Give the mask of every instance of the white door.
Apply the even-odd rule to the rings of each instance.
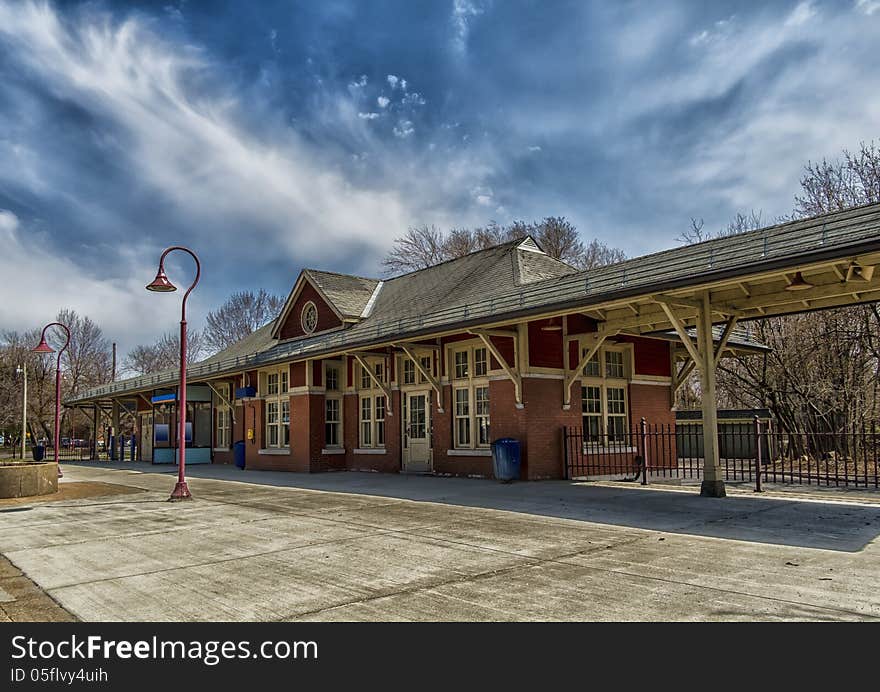
[[[139,457],[140,461],[147,461],[152,462],[153,438],[153,417],[151,413],[141,415],[141,447]]]
[[[430,416],[429,406],[430,398],[430,392],[409,392],[405,394],[405,408],[403,438],[404,456],[404,470],[411,472],[429,472],[431,467]]]

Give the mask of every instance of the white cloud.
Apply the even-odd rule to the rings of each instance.
[[[399,138],[404,138],[408,137],[414,133],[414,127],[412,122],[408,120],[400,120],[393,130],[394,135]]]
[[[528,147],[529,152],[535,153],[540,152],[542,151],[542,147],[538,145],[533,145]]]
[[[374,112],[358,112],[358,118],[365,120],[373,120],[379,118],[381,114]]]
[[[786,26],[799,26],[804,24],[811,20],[818,13],[810,0],[799,3],[785,21]]]
[[[242,124],[236,97],[218,87],[196,93],[192,84],[213,77],[211,61],[199,51],[172,47],[133,18],[114,26],[104,18],[73,24],[62,23],[49,4],[14,4],[0,1],[0,40],[11,49],[11,55],[32,77],[45,83],[57,97],[86,111],[120,133],[119,165],[132,171],[137,183],[152,191],[158,203],[170,206],[192,223],[193,242],[223,243],[211,230],[217,220],[238,219],[249,228],[253,241],[270,244],[293,259],[332,257],[326,239],[382,243],[374,228],[404,229],[413,215],[396,192],[360,189],[323,161],[321,152],[306,145],[292,129],[277,131],[271,141]],[[354,85],[366,85],[365,75]],[[100,200],[112,206],[114,200]]]
[[[856,0],[856,8],[860,11],[869,16],[874,14],[876,12],[880,11],[880,0]]]
[[[377,97],[377,103],[379,107],[384,109],[385,108],[389,105],[390,101],[390,99],[384,96],[381,96]]]
[[[0,208],[0,245],[3,249],[3,298],[0,302],[0,323],[4,328],[22,330],[36,328],[52,320],[60,309],[71,308],[94,319],[109,337],[119,342],[123,353],[138,343],[152,340],[162,333],[173,329],[179,318],[179,298],[163,300],[163,296],[147,292],[144,287],[154,276],[158,257],[138,251],[124,253],[114,260],[119,264],[116,278],[95,274],[84,274],[71,257],[57,254],[50,237],[22,226],[15,214]],[[196,312],[205,308],[196,291],[191,300]],[[4,295],[9,286],[22,287],[11,296]],[[173,281],[178,274],[177,267],[168,266]]]
[[[452,42],[453,48],[457,53],[465,53],[470,30],[470,25],[473,20],[484,12],[483,6],[473,0],[453,0],[453,8],[451,18],[454,33]]]
[[[426,99],[418,92],[411,92],[405,96],[401,99],[401,103],[405,105],[412,106],[420,106],[426,104]]]
[[[390,74],[387,77],[387,81],[391,87],[393,89],[397,87],[400,80],[396,75]]]

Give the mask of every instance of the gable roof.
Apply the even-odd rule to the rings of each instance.
[[[344,318],[358,319],[362,317],[367,304],[380,281],[375,279],[312,269],[306,269],[304,272],[320,292]]]
[[[773,272],[792,271],[808,263],[845,261],[867,253],[880,265],[880,203],[873,203],[648,255],[591,270],[570,273],[519,285],[513,277],[512,243],[491,248],[440,265],[387,280],[375,296],[375,312],[349,328],[279,342],[257,353],[192,365],[189,377],[211,377],[298,359],[315,357],[400,340],[418,338],[443,331],[544,315],[559,311],[581,311],[615,302],[634,301],[669,290],[703,290],[720,282],[750,281]],[[106,384],[67,399],[68,405],[175,383],[177,377],[158,374]],[[867,291],[860,289],[856,303],[877,300],[880,289],[871,284]],[[504,259],[510,265],[511,281],[499,281],[505,274]],[[407,301],[403,287],[409,285],[416,300]],[[476,282],[480,289],[460,284],[465,277]],[[432,298],[431,290],[437,290],[446,300]],[[804,309],[798,303],[792,311]],[[442,276],[454,285],[445,285]],[[495,278],[487,281],[488,271]]]

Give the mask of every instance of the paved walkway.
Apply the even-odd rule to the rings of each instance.
[[[504,484],[477,480],[357,473],[307,475],[240,471],[234,467],[192,466],[190,486],[197,499],[180,505],[164,502],[174,483],[173,468],[101,464],[65,464],[65,482],[90,481],[127,485],[145,490],[138,494],[33,504],[29,510],[0,515],[0,551],[72,614],[84,620],[604,620],[880,619],[880,597],[875,576],[880,568],[880,506],[874,504],[736,495],[723,500],[700,498],[693,491],[553,482]]]

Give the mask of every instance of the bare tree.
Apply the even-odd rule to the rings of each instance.
[[[140,345],[134,348],[127,354],[124,364],[125,369],[135,375],[143,375],[180,366],[180,341],[179,334],[171,332],[163,335],[151,345]],[[203,332],[194,330],[187,333],[187,359],[191,362],[197,362],[205,353]]]
[[[527,222],[520,220],[504,226],[493,221],[483,227],[468,228],[455,228],[444,234],[434,226],[411,227],[403,237],[395,239],[394,246],[383,261],[386,273],[396,273],[421,269],[451,259],[507,242],[532,236],[548,255],[580,269],[588,269],[625,259],[624,251],[609,247],[597,239],[585,246],[578,233],[576,227],[563,217],[546,217],[540,221]]]
[[[447,259],[443,249],[443,233],[434,226],[423,225],[410,227],[404,236],[395,239],[394,246],[382,262],[387,274],[418,270],[432,266]]]
[[[581,254],[573,263],[581,270],[588,270],[622,261],[626,259],[626,255],[621,249],[611,247],[595,238],[586,246]]]
[[[234,293],[217,309],[208,313],[206,327],[204,331],[204,345],[208,352],[215,353],[231,346],[255,331],[277,316],[284,304],[284,297],[271,294],[261,288],[258,292],[246,291]]]
[[[723,407],[768,407],[779,425],[790,432],[816,433],[853,432],[880,419],[878,404],[880,372],[880,312],[876,305],[839,308],[804,314],[764,319],[752,323],[753,337],[773,349],[762,357],[750,356],[724,359],[718,367],[718,402]],[[857,154],[844,151],[840,160],[807,164],[792,219],[844,209],[852,206],[880,200],[880,151],[873,145],[862,144]],[[689,243],[746,231],[762,226],[761,215],[751,211],[748,215],[738,214],[727,227],[716,233],[705,233],[702,221],[692,221],[691,228],[678,238]],[[689,407],[697,405],[700,397],[698,381],[693,376],[678,393],[677,405]]]
[[[880,149],[872,142],[868,143],[862,142],[858,151],[854,153],[844,150],[840,159],[830,162],[824,159],[819,163],[808,162],[801,182],[802,194],[796,197],[795,215],[800,216],[809,216],[847,208],[880,200]]]

